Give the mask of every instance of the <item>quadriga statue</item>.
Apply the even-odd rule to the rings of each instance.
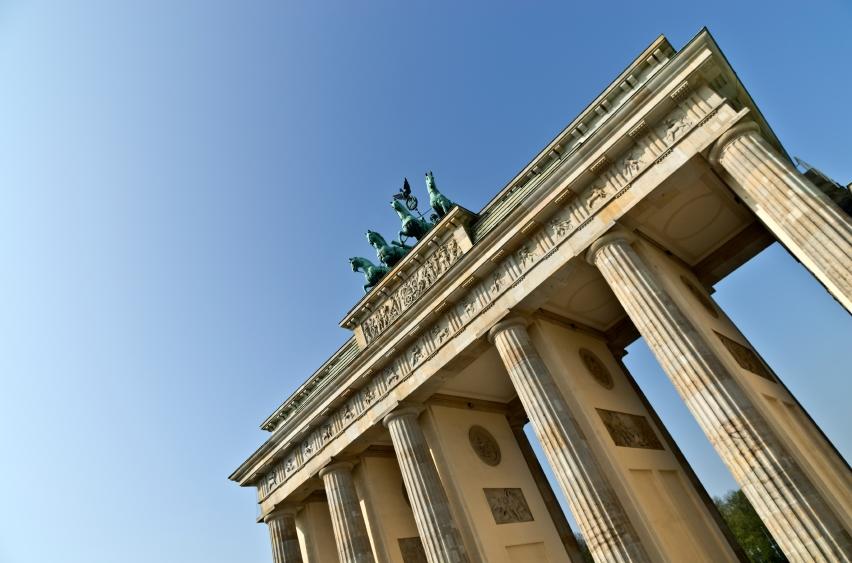
[[[353,271],[363,271],[367,283],[363,287],[366,294],[370,289],[376,285],[389,270],[387,266],[383,265],[375,265],[368,259],[361,257],[354,257],[348,259]]]
[[[438,190],[432,171],[430,171],[425,174],[425,181],[428,193],[429,193],[429,201],[430,205],[437,215],[439,219],[444,217],[452,208],[455,204]]]
[[[389,268],[393,268],[408,252],[412,247],[401,243],[395,240],[388,244],[382,235],[372,230],[368,230],[366,236],[369,243],[376,251],[377,257],[380,262]]]

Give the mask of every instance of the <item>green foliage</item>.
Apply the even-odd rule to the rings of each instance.
[[[746,497],[740,489],[728,493],[723,497],[714,499],[715,503],[734,536],[750,560],[756,563],[775,563],[788,561]]]

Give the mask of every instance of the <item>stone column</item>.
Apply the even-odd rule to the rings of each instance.
[[[520,318],[511,318],[494,325],[488,336],[495,345],[545,453],[564,492],[589,548],[595,560],[611,562],[633,562],[650,560],[610,483],[596,460],[588,442],[569,411],[568,406],[549,371],[533,346],[526,329],[526,321]]]
[[[296,529],[295,516],[297,509],[293,507],[285,507],[277,509],[268,515],[264,519],[268,526],[270,533],[274,563],[303,563]]]
[[[323,480],[327,497],[340,563],[374,563],[374,559],[364,520],[351,473],[353,464],[348,462],[333,463],[319,471],[319,475]]]
[[[849,560],[852,555],[850,536],[809,479],[772,430],[740,385],[728,371],[701,334],[678,307],[647,265],[631,246],[631,234],[618,230],[597,240],[588,251],[587,258],[596,265],[708,437],[789,559],[793,561],[830,561]]]
[[[723,174],[732,189],[786,248],[812,272],[815,276],[848,311],[852,312],[852,219],[840,209],[820,190],[801,174],[761,136],[758,125],[752,121],[735,126],[720,137],[710,153],[710,160]]]
[[[469,558],[451,514],[448,499],[441,483],[422,430],[417,420],[424,407],[416,406],[405,406],[384,417],[384,424],[389,430],[396,454],[404,483],[427,558],[430,563],[447,563],[468,562]]]
[[[546,475],[539,462],[523,428],[528,421],[527,417],[518,401],[512,401],[517,407],[516,412],[511,412],[507,417],[510,427],[539,492],[568,555],[571,561],[582,562],[582,556],[575,536],[571,528],[555,494],[549,483]]]

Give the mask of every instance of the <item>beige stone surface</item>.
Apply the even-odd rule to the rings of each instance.
[[[406,406],[388,415],[384,420],[393,442],[403,480],[426,556],[430,563],[467,563],[470,559],[457,526],[450,510],[449,501],[443,487],[418,420],[423,408]]]
[[[311,498],[305,501],[296,517],[296,525],[298,537],[304,563],[335,563],[339,562],[330,514],[326,499],[319,500]]]
[[[607,561],[647,561],[651,560],[624,508],[614,491],[610,482],[558,388],[551,374],[531,342],[523,319],[515,318],[496,325],[489,335],[499,352],[542,447],[561,486],[591,552],[595,558]]]
[[[653,271],[631,245],[632,235],[619,230],[602,238],[591,247],[587,258],[597,266],[702,428],[787,556],[794,561],[834,561],[852,558],[852,541],[843,524],[740,385],[694,325],[672,299],[658,279],[662,272]]]
[[[739,125],[721,137],[711,153],[710,158],[724,174],[731,187],[787,249],[804,264],[843,306],[852,314],[852,219],[827,196],[800,173],[762,137],[759,127],[753,122],[747,122]]]
[[[320,472],[325,488],[340,563],[373,563],[375,560],[352,476],[352,464],[347,462],[339,462],[326,467]]]
[[[544,558],[540,561],[566,562],[570,560],[504,414],[438,404],[428,406],[428,415],[436,439],[431,445],[433,450],[440,449],[443,462],[440,472],[445,482],[454,489],[459,500],[459,510],[470,524],[483,561],[496,563],[508,563],[513,560],[508,556],[514,546],[530,544],[539,545]],[[511,523],[498,524],[486,497],[484,489],[517,488],[521,490],[532,520],[521,522],[515,514]],[[473,426],[484,429],[493,439],[499,453],[499,462],[495,465],[484,462],[471,444],[470,430]],[[492,456],[488,458],[492,464],[496,458]]]
[[[627,513],[636,525],[637,531],[653,560],[709,562],[736,561],[737,557],[707,506],[665,440],[664,436],[602,338],[544,317],[538,319],[530,330],[533,341],[554,378],[574,417],[601,463]],[[645,421],[648,435],[644,436],[634,427],[624,429],[618,446],[599,411],[626,413]],[[606,376],[595,376],[594,370],[601,370]]]
[[[293,508],[283,508],[269,515],[265,519],[269,529],[274,563],[302,563],[303,560],[296,528],[295,515],[297,511]]]
[[[419,535],[396,458],[393,451],[381,452],[368,452],[362,455],[354,473],[357,488],[362,501],[362,507],[366,516],[366,523],[378,560],[394,563],[404,563],[399,540],[409,538],[419,538]]]

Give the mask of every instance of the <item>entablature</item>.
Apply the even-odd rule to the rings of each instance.
[[[273,435],[274,448],[265,445],[231,477],[243,484],[258,484],[260,501],[267,507],[285,497],[288,491],[339,452],[352,437],[351,426],[373,424],[427,377],[472,339],[479,338],[496,319],[501,309],[494,304],[517,303],[536,285],[528,279],[529,272],[555,255],[575,256],[626,209],[624,202],[614,203],[634,185],[647,184],[650,170],[671,173],[670,167],[683,162],[683,154],[670,157],[684,139],[698,130],[703,144],[747,113],[763,122],[753,105],[740,111],[716,90],[720,74],[728,86],[737,79],[707,33],[703,32],[645,83],[643,91],[612,112],[619,117],[602,124],[576,151],[562,155],[535,179],[534,188],[505,212],[504,216],[452,262],[452,275],[441,277],[440,284],[393,321],[395,329],[371,335],[339,376],[338,394],[316,402],[310,416],[290,421]],[[712,134],[701,129],[712,120]],[[557,261],[551,261],[546,270],[551,271]],[[767,138],[776,141],[767,128]],[[375,311],[366,310],[364,319]]]

